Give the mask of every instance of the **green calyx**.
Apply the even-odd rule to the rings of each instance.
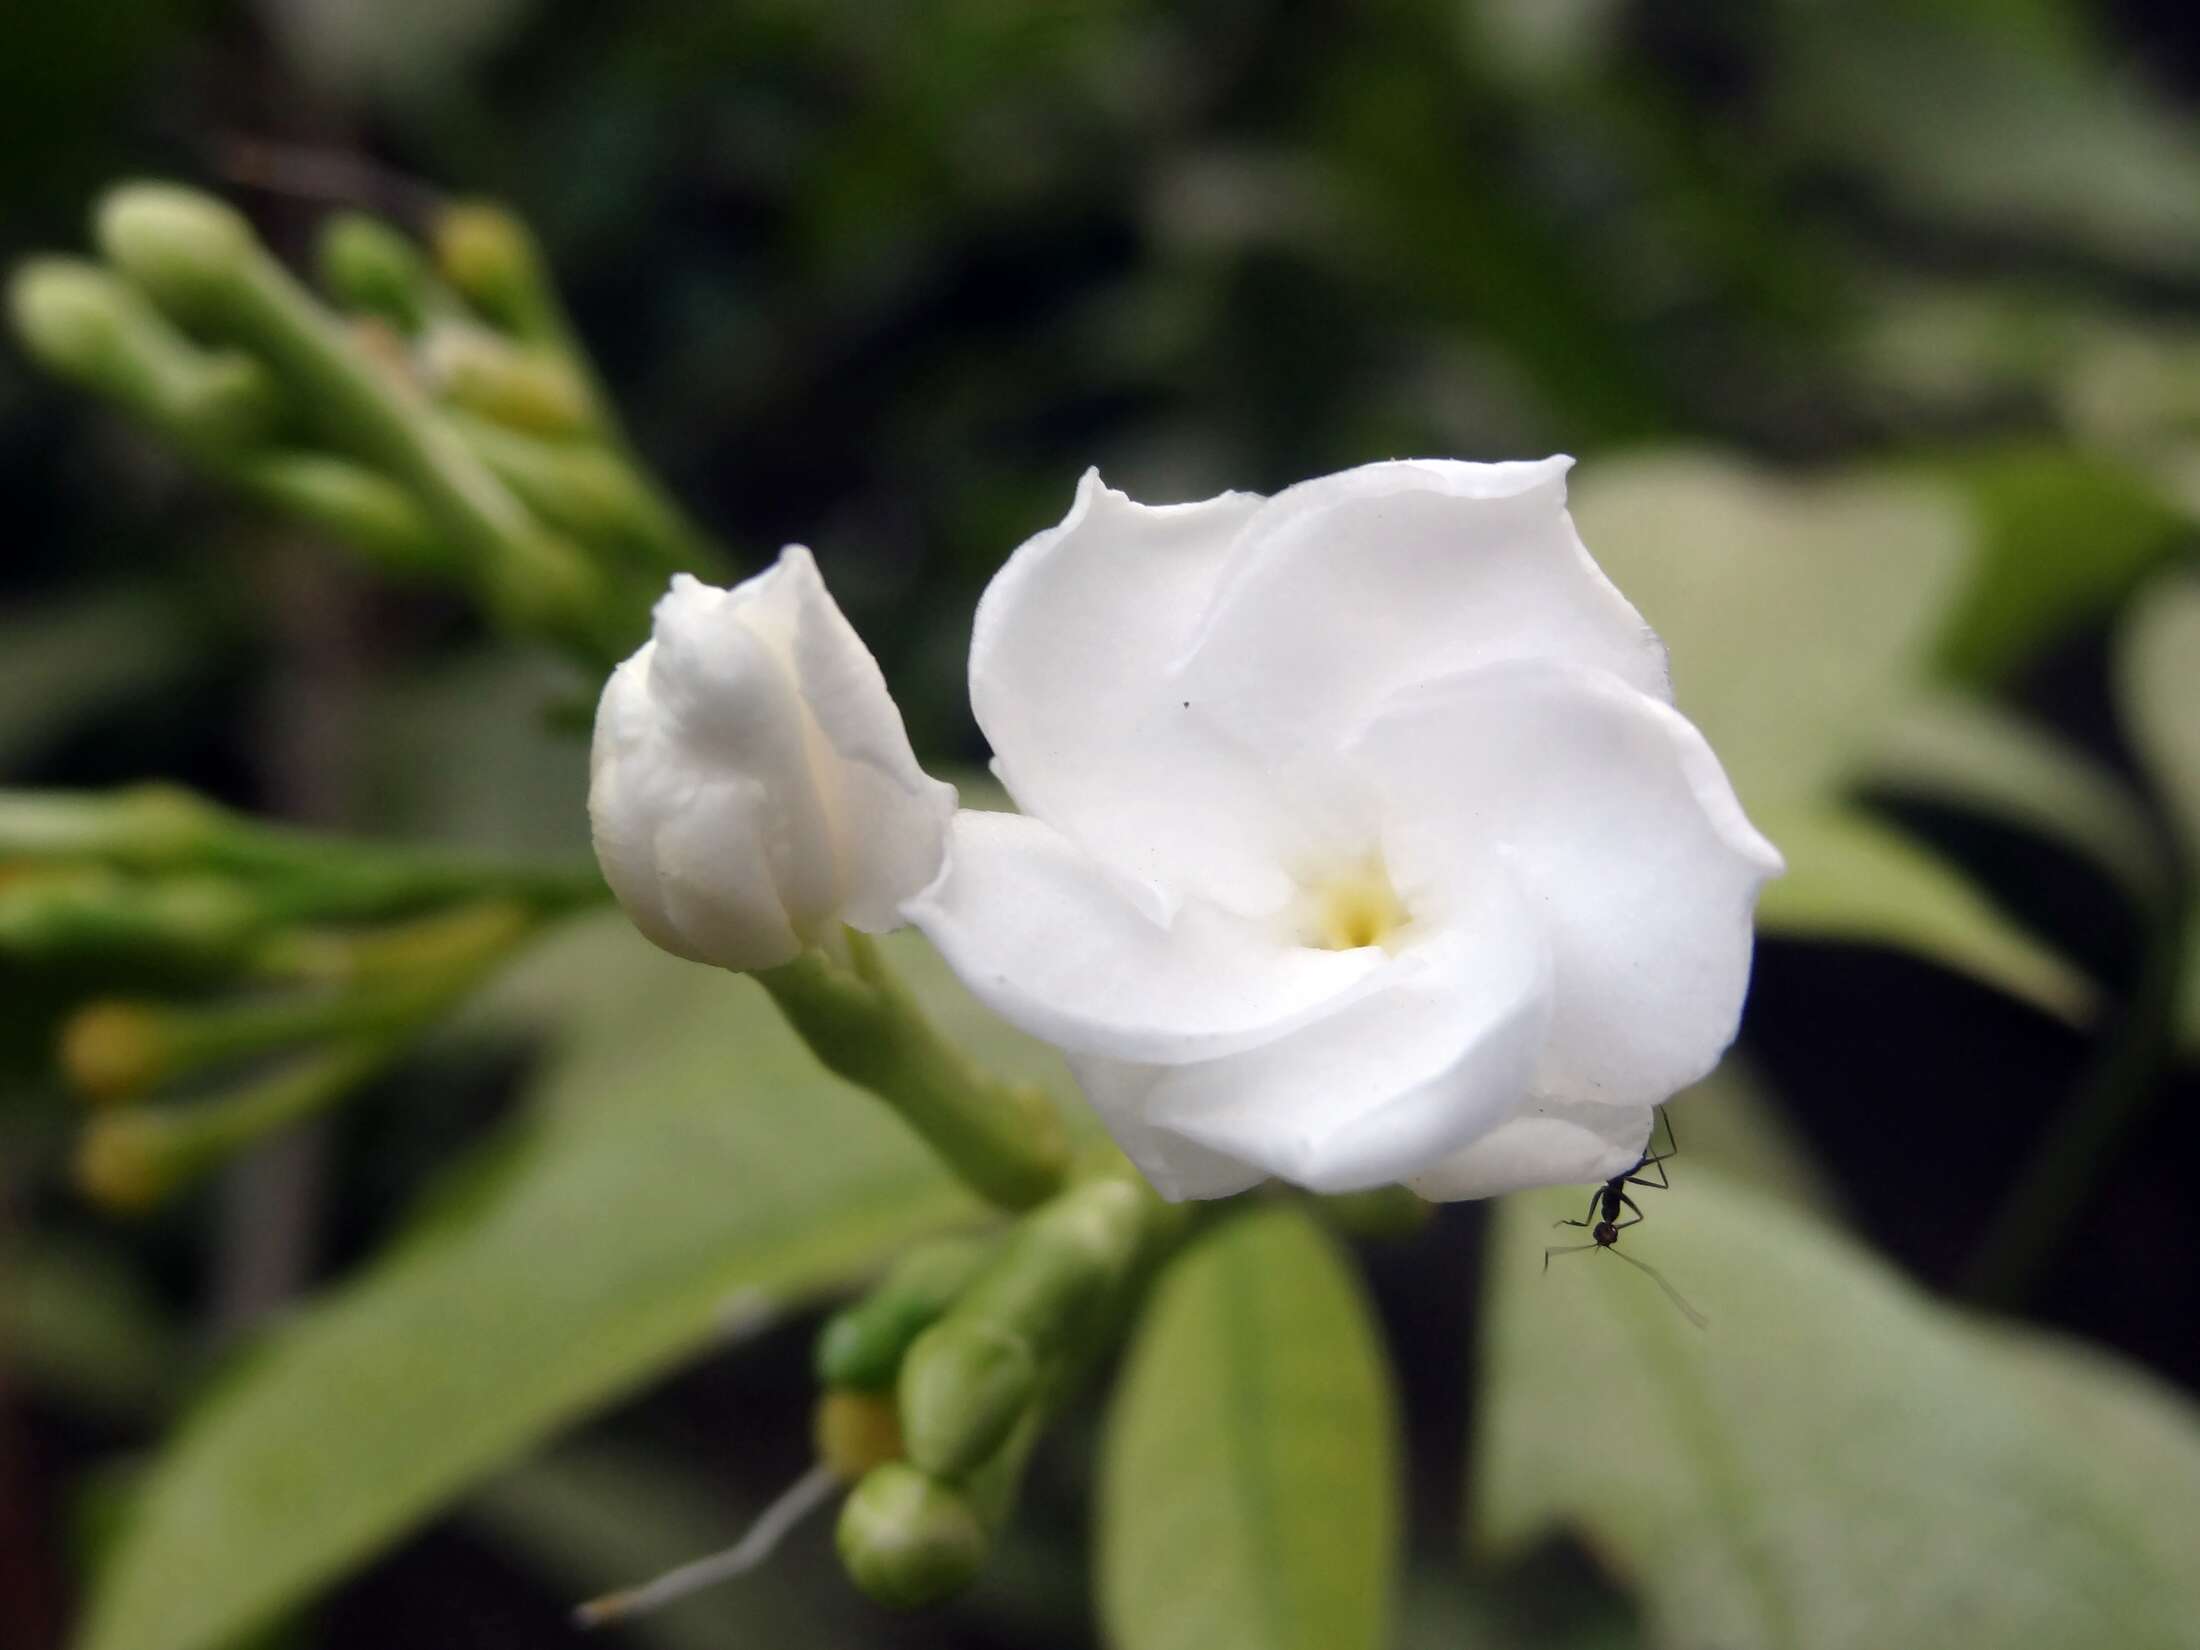
[[[893,1462],[874,1468],[856,1486],[845,1503],[836,1531],[837,1549],[849,1576],[873,1600],[892,1609],[909,1610],[936,1603],[962,1590],[975,1578],[990,1551],[991,1535],[970,1500],[954,1488],[905,1463]]]

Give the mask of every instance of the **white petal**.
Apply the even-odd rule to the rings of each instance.
[[[1252,1051],[1161,1071],[1144,1101],[1143,1122],[1151,1128],[1247,1163],[1317,1192],[1343,1192],[1399,1182],[1491,1130],[1521,1104],[1542,1047],[1549,1010],[1548,967],[1540,939],[1525,920],[1500,918],[1493,909],[1484,924],[1445,932],[1405,953],[1377,990],[1319,1021]]]
[[[872,933],[900,927],[899,906],[933,879],[941,864],[947,822],[956,809],[956,790],[926,774],[916,762],[903,722],[876,661],[827,592],[807,548],[789,545],[768,578],[777,582],[769,598],[786,602],[792,617],[791,661],[798,692],[833,760],[817,765],[833,826],[841,882],[839,910],[825,913]]]
[[[1246,524],[1216,591],[1213,605],[1182,660],[1179,694],[1267,753],[1329,747],[1402,687],[1475,665],[1516,657],[1542,657],[1611,672],[1648,694],[1669,699],[1663,648],[1641,617],[1594,564],[1564,508],[1567,457],[1532,463],[1481,464],[1435,461],[1372,464],[1293,487],[1273,498]]]
[[[940,880],[904,908],[971,991],[1010,1023],[1062,1048],[1127,1060],[1171,1063],[1234,1052],[1276,1038],[1346,999],[1388,961],[1381,952],[1312,950],[1283,943],[1274,925],[1242,920],[1199,900],[1187,900],[1161,921],[1155,905],[1051,826],[1023,816],[964,810],[952,820],[947,864]]]
[[[1471,884],[1499,859],[1543,918],[1553,960],[1555,1010],[1535,1089],[1556,1098],[1629,1106],[1656,1103],[1707,1072],[1733,1037],[1748,980],[1756,890],[1782,867],[1778,854],[1747,822],[1710,747],[1679,713],[1608,675],[1539,662],[1513,662],[1468,672],[1411,691],[1385,707],[1355,739],[1351,750],[1382,798],[1386,850],[1401,886]]]
[[[755,791],[751,834],[723,838],[718,849],[732,878],[745,874],[744,860],[761,854],[768,865],[780,903],[799,933],[838,910],[841,876],[828,805],[818,782],[814,737],[802,707],[788,652],[791,638],[779,593],[787,585],[784,564],[729,590],[719,590],[685,575],[674,576],[671,592],[657,604],[646,670],[662,772],[659,783],[671,790],[684,774],[697,787],[744,779]]]
[[[1237,530],[1262,503],[1256,495],[1229,493],[1201,503],[1150,508],[1104,486],[1095,470],[1085,475],[1067,519],[1021,546],[993,579],[977,607],[969,681],[974,713],[994,752],[996,770],[1024,812],[1044,819],[1126,874],[1176,894],[1194,891],[1245,913],[1275,909],[1289,894],[1275,837],[1291,823],[1264,773],[1173,689],[1167,671],[1197,625]]]
[[[649,696],[650,645],[614,671],[599,707],[591,759],[590,815],[596,852],[607,881],[632,920],[655,945],[692,960],[736,968],[769,967],[792,959],[801,948],[776,889],[773,868],[761,846],[769,826],[764,788],[739,774],[702,775],[677,751],[664,748],[670,734]]]
[[[1227,1197],[1248,1189],[1267,1177],[1263,1169],[1194,1143],[1143,1121],[1144,1103],[1156,1080],[1169,1068],[1072,1053],[1065,1056],[1073,1076],[1116,1143],[1162,1197],[1171,1202]]]
[[[1423,1198],[1446,1201],[1488,1197],[1543,1186],[1597,1184],[1628,1170],[1644,1156],[1655,1115],[1649,1107],[1627,1107],[1538,1099],[1488,1134],[1407,1182]]]

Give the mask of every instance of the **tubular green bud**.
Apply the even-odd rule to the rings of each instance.
[[[8,292],[12,321],[29,352],[49,370],[110,398],[202,458],[218,459],[261,438],[274,421],[278,396],[264,369],[250,358],[231,352],[210,352],[189,341],[136,290],[101,267],[74,259],[46,258],[29,261],[15,273]]]
[[[547,280],[531,236],[515,216],[501,207],[485,202],[467,202],[447,209],[432,228],[432,240],[438,265],[447,280],[487,315],[519,336],[545,341],[555,339],[560,331],[549,305]]]
[[[964,1589],[975,1577],[989,1553],[990,1537],[982,1521],[963,1495],[903,1462],[874,1468],[853,1490],[843,1508],[835,1539],[849,1577],[873,1600],[889,1608],[907,1610],[935,1603]]]
[[[464,322],[435,327],[427,337],[422,353],[430,377],[449,401],[498,424],[540,435],[566,436],[585,432],[593,422],[587,388],[563,361],[541,352],[516,347],[487,330]]]
[[[952,1317],[922,1334],[908,1352],[898,1385],[899,1404],[909,1456],[922,1469],[945,1478],[960,1478],[996,1452],[1031,1404],[1039,1388],[1040,1370],[1029,1340],[997,1323]]]
[[[260,252],[251,230],[240,213],[210,195],[174,184],[133,183],[117,187],[102,198],[95,212],[94,237],[105,256],[163,305],[187,316],[204,315],[219,306],[228,290],[244,279]]]
[[[236,467],[239,487],[259,501],[318,527],[395,574],[447,571],[452,561],[448,543],[433,527],[408,493],[380,474],[348,460],[312,452],[283,450],[252,458]]]
[[[110,379],[115,348],[122,325],[120,284],[97,266],[73,258],[43,257],[30,259],[17,268],[10,279],[8,298],[12,325],[29,353],[48,369],[66,377],[97,385]]]
[[[987,1241],[972,1235],[939,1239],[916,1248],[893,1265],[868,1295],[826,1321],[815,1350],[815,1369],[822,1385],[882,1392],[892,1386],[911,1343],[940,1317],[976,1276],[991,1252]]]
[[[417,333],[427,322],[432,305],[432,276],[418,248],[396,229],[381,220],[362,213],[344,212],[332,217],[321,232],[317,263],[321,284],[341,306],[382,316],[407,333]]]

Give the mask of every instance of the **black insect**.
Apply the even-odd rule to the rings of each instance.
[[[1547,1247],[1544,1259],[1545,1271],[1552,1256],[1599,1249],[1608,1250],[1651,1277],[1689,1321],[1701,1330],[1709,1323],[1653,1266],[1617,1248],[1620,1232],[1644,1220],[1643,1212],[1625,1189],[1630,1186],[1646,1189],[1671,1189],[1664,1165],[1678,1150],[1669,1119],[1661,1107],[1658,1114],[1667,1135],[1665,1151],[1647,1151],[1632,1167],[1613,1177],[1593,1193],[1585,1218],[1559,1221],[1556,1225],[1587,1229],[1591,1239],[1588,1243]],[[1648,1179],[1643,1171],[1655,1168],[1658,1179]]]

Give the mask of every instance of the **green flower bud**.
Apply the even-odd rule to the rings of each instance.
[[[962,1495],[905,1463],[891,1463],[874,1469],[856,1486],[844,1506],[837,1530],[837,1547],[850,1578],[874,1601],[893,1609],[915,1609],[939,1601],[963,1589],[973,1580],[988,1554],[991,1542],[984,1524]]]
[[[187,316],[202,316],[218,309],[225,294],[246,278],[260,252],[245,218],[224,203],[198,191],[171,184],[133,183],[113,189],[102,199],[95,214],[94,237],[104,255],[161,303]]]
[[[984,1265],[991,1250],[984,1239],[962,1235],[919,1246],[895,1264],[865,1297],[827,1320],[816,1347],[815,1368],[822,1385],[883,1392],[893,1385],[909,1346],[946,1311]]]
[[[344,307],[382,316],[407,333],[418,332],[428,319],[432,278],[423,257],[411,241],[385,222],[358,212],[336,214],[323,229],[318,250],[318,270],[323,287]]]
[[[542,337],[547,286],[538,254],[525,227],[506,209],[484,202],[470,202],[447,209],[434,226],[432,236],[437,262],[447,280],[492,319],[522,336]]]
[[[994,1454],[1027,1409],[1038,1390],[1040,1370],[1029,1340],[997,1323],[951,1318],[925,1332],[908,1351],[897,1391],[910,1458],[924,1470],[948,1478],[960,1477]]]
[[[51,372],[83,382],[99,385],[110,377],[118,338],[123,328],[122,297],[114,278],[96,266],[77,259],[47,257],[28,260],[13,273],[8,294],[11,322],[28,352]]]

